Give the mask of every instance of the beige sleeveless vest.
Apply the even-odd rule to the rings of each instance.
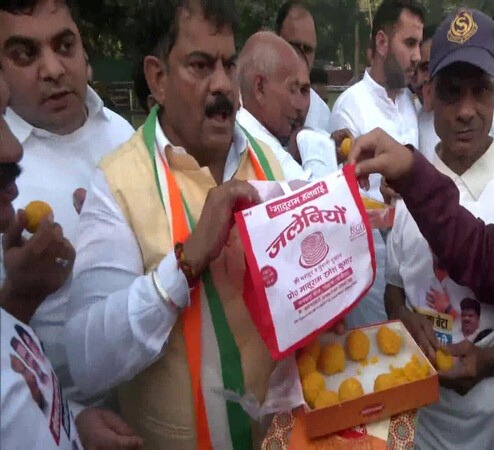
[[[183,332],[183,324],[179,318],[172,332],[161,358],[129,382],[120,387],[119,394],[123,416],[144,440],[146,449],[189,450],[197,448],[193,402]],[[160,199],[150,158],[140,129],[129,141],[101,162],[101,166],[113,195],[134,233],[141,249],[145,273],[151,272],[173,248],[168,222]],[[246,392],[254,393],[261,404],[264,400],[270,376],[275,364],[254,325],[242,299],[243,279],[245,269],[244,258],[238,235],[233,231],[227,245],[221,255],[211,266],[211,271],[229,323],[240,352]],[[216,185],[208,168],[201,168],[191,156],[167,149],[167,157],[170,167],[195,219],[199,219],[208,191]],[[255,174],[247,152],[244,152],[235,178],[243,180],[255,179]],[[259,142],[277,179],[283,179],[280,166],[269,148]],[[206,346],[218,346],[214,337],[213,342],[202,342],[202,356]],[[208,411],[208,401],[205,394],[206,408],[211,429],[211,407]],[[203,356],[202,375],[209,363]],[[201,305],[207,305],[203,291]],[[208,389],[203,380],[203,392]],[[206,325],[203,312],[203,330]],[[258,441],[259,436],[254,436],[254,442]],[[205,336],[215,336],[211,332]]]

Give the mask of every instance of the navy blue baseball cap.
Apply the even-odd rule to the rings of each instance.
[[[431,78],[447,66],[459,62],[469,63],[481,69],[488,74],[494,77],[494,21],[483,13],[474,9],[462,8],[446,18],[438,28],[432,40],[430,67]]]

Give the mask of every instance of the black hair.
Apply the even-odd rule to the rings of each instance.
[[[275,30],[276,34],[280,35],[283,25],[287,17],[293,9],[301,9],[308,12],[310,15],[310,12],[307,6],[304,2],[296,0],[289,0],[284,3],[279,9],[277,15],[275,25]]]
[[[41,3],[47,0],[0,0],[0,11],[4,11],[8,13],[15,14],[31,14],[37,6]],[[66,6],[71,11],[74,5],[74,0],[55,0],[55,3]]]
[[[211,22],[219,31],[228,26],[235,33],[238,22],[233,0],[160,0],[149,6],[142,8],[135,23],[138,31],[137,42],[138,51],[140,59],[148,55],[153,55],[162,58],[166,61],[177,40],[179,29],[179,13],[181,9],[186,9],[194,13],[198,10],[207,21]]]
[[[311,84],[322,84],[327,85],[328,83],[328,78],[327,73],[323,68],[319,67],[314,67],[311,71],[310,76],[310,80]]]
[[[138,102],[141,108],[149,115],[148,98],[151,94],[144,72],[144,58],[140,58],[137,62],[134,67],[132,74],[132,77],[134,85],[134,92]]]
[[[461,310],[470,309],[474,310],[479,317],[481,313],[481,307],[480,303],[476,300],[471,298],[465,298],[461,301],[460,306]]]
[[[307,56],[303,50],[299,45],[291,44],[290,44],[294,50],[295,50],[298,55],[305,63],[308,69],[310,69],[310,64],[308,59]]]
[[[372,49],[375,50],[376,42],[376,37],[379,31],[385,31],[390,27],[394,27],[400,19],[402,13],[405,9],[409,11],[420,18],[422,22],[424,22],[425,12],[421,4],[416,1],[418,0],[384,0],[379,7],[374,18],[372,26]]]
[[[424,26],[423,37],[423,41],[431,40],[433,37],[438,27],[437,25],[433,24],[432,24],[425,27]]]

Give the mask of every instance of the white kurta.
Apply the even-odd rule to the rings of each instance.
[[[304,126],[308,128],[317,129],[323,130],[328,133],[332,133],[335,129],[332,120],[332,116],[331,111],[329,107],[311,87],[310,92],[310,105],[309,109]]]
[[[304,129],[299,132],[297,136],[297,144],[301,158],[302,164],[300,165],[271,133],[245,108],[241,108],[237,115],[237,121],[243,127],[253,136],[266,144],[270,147],[281,166],[284,176],[286,180],[297,180],[312,181],[328,175],[337,169],[336,152],[334,142],[329,134],[322,130],[308,129]]]
[[[401,200],[397,209],[395,224],[388,241],[388,255],[386,267],[386,279],[388,283],[401,287],[405,290],[408,307],[433,318],[436,335],[442,343],[456,343],[466,339],[472,341],[481,331],[485,337],[476,344],[483,346],[494,344],[494,333],[487,334],[494,329],[494,306],[482,304],[479,323],[471,336],[463,332],[460,303],[465,298],[475,298],[470,289],[457,285],[446,274],[433,269],[433,260],[428,244],[422,236],[414,220]],[[491,449],[494,439],[494,378],[487,378],[478,384],[465,396],[460,396],[454,391],[441,388],[441,403],[420,410],[416,442],[421,449],[439,448],[456,449]],[[460,192],[460,203],[487,223],[494,223],[494,209],[491,204],[494,193],[494,144],[467,172],[460,176],[454,174],[436,155],[434,161],[437,169],[454,180]],[[444,310],[444,304],[432,304],[426,298],[435,292],[448,298],[451,304]]]
[[[102,101],[92,89],[88,88],[86,103],[88,118],[83,126],[69,135],[57,135],[41,129],[34,128],[9,108],[6,113],[6,121],[23,146],[24,154],[21,164],[23,171],[18,180],[19,196],[14,202],[15,208],[24,208],[30,201],[41,200],[49,203],[54,211],[55,220],[63,226],[64,234],[75,247],[79,217],[73,205],[73,193],[79,188],[88,189],[93,174],[101,158],[130,138],[134,131],[126,120],[104,107]],[[60,290],[46,299],[36,312],[30,323],[43,343],[63,387],[71,398],[75,390],[68,368],[63,334],[70,284],[70,280]]]
[[[358,137],[369,132],[378,127],[382,129],[402,144],[418,145],[418,132],[417,115],[412,94],[408,89],[404,89],[399,93],[394,102],[389,98],[384,88],[373,80],[368,71],[364,75],[363,80],[351,87],[339,97],[333,109],[333,123],[336,129],[348,128],[354,136]],[[347,322],[350,327],[361,326],[383,321],[387,319],[384,307],[384,271],[386,251],[384,241],[380,233],[374,229],[373,234],[376,254],[377,274],[375,284],[367,296],[347,318]],[[382,202],[382,196],[380,192],[381,175],[370,175],[370,191],[364,194]]]
[[[113,196],[102,171],[98,170],[93,181],[79,225],[80,234],[76,249],[78,256],[75,264],[66,334],[69,362],[75,381],[88,395],[111,389],[134,377],[163,355],[170,334],[178,318],[177,312],[166,307],[155,288],[150,274],[145,276],[141,250],[134,234]],[[228,450],[231,446],[221,374],[221,368],[218,347],[210,344],[216,341],[211,316],[206,303],[202,302],[201,352],[203,356],[202,373],[205,403],[214,449]],[[302,404],[303,399],[294,358],[289,358],[279,363],[271,376],[269,388],[262,409],[247,394],[241,404],[252,416],[291,409]],[[179,307],[185,308],[190,300],[187,280],[178,266],[174,252],[170,252],[159,264],[157,271],[165,290]],[[228,154],[223,181],[228,181],[235,175],[247,146],[247,139],[237,125],[234,131],[234,141]],[[174,152],[184,152],[183,148],[173,147],[157,122],[156,141],[160,150],[170,146]]]

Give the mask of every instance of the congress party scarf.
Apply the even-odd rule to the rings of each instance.
[[[161,200],[170,225],[170,231],[174,245],[178,242],[184,242],[195,227],[195,221],[170,169],[163,149],[157,149],[156,140],[156,127],[158,107],[154,106],[143,127],[144,139],[152,161],[157,185]],[[197,441],[199,449],[212,449],[201,383],[201,286],[196,286],[191,293],[191,305],[184,312],[184,336],[194,402]],[[206,270],[200,278],[205,291],[219,350],[223,385],[225,389],[243,396],[245,391],[240,353],[229,325],[210,271]],[[251,420],[239,403],[227,401],[226,405],[231,439],[234,450],[252,450]],[[258,180],[275,180],[267,159],[260,147],[248,132],[242,128],[249,141],[248,154]]]

